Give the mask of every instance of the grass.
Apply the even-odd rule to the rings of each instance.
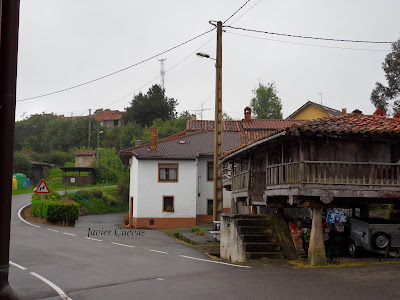
[[[43,179],[46,183],[50,191],[61,191],[65,190],[65,186],[62,183],[62,170],[58,168],[55,168],[48,171]],[[93,185],[82,186],[70,185],[66,186],[67,190],[76,189],[91,188],[96,187],[100,187],[114,185],[117,183],[110,183],[106,182],[108,183],[100,183]],[[31,187],[28,187],[20,189],[17,189],[12,191],[12,195],[16,195],[32,193],[35,186]]]

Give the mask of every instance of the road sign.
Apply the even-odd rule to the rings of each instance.
[[[33,192],[42,194],[46,193],[50,193],[50,191],[47,186],[44,180],[39,184],[40,185],[33,190],[35,191]]]

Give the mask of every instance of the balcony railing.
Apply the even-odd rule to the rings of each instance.
[[[249,189],[265,189],[266,186],[286,184],[294,184],[298,183],[313,184],[338,184],[361,185],[370,185],[393,186],[400,185],[400,164],[396,163],[380,163],[358,162],[343,162],[321,161],[305,161],[301,163],[298,162],[272,165],[268,166],[265,172],[242,172],[232,176],[232,190]]]

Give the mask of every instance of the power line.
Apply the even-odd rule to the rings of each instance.
[[[140,87],[132,92],[131,92],[111,103],[106,106],[104,106],[104,108],[108,107],[118,102],[135,93],[139,91],[151,83],[155,81],[161,77],[161,74],[150,81]],[[165,73],[169,72],[170,71],[179,65],[190,57],[194,54],[200,49],[206,45],[210,42],[216,38],[214,37],[213,37],[205,43],[195,50],[188,55],[180,61],[174,65],[170,68],[165,71]]]
[[[224,24],[229,20],[237,13],[249,2],[251,1],[249,0],[247,0],[242,6],[233,13],[230,17],[226,19],[223,23]]]
[[[290,34],[279,33],[273,32],[263,31],[259,30],[236,27],[229,25],[224,25],[225,28],[229,28],[237,30],[247,31],[251,32],[262,33],[266,34],[283,36],[290,37],[308,39],[320,40],[329,41],[342,42],[361,43],[382,44],[391,44],[394,42],[381,41],[377,41],[357,40],[341,39],[327,38],[319,37],[305,36]]]
[[[73,86],[56,91],[36,96],[18,100],[16,101],[18,102],[30,100],[44,97],[56,94],[70,90],[89,84],[100,80],[111,76],[124,71],[148,61],[166,53],[171,51],[192,41],[216,29],[214,28],[213,28],[194,37],[173,47],[166,50],[141,61],[126,67],[113,72],[95,79],[84,82]]]
[[[242,17],[247,13],[258,4],[261,0],[259,0],[247,10],[241,15],[237,18],[231,23],[229,24],[231,25],[241,18]]]
[[[242,34],[235,33],[226,31],[225,33],[226,33],[234,35],[246,37],[263,40],[278,42],[283,43],[300,45],[307,46],[324,48],[339,49],[349,50],[368,51],[384,52],[388,52],[392,51],[390,49],[384,50],[379,49],[359,48],[337,47],[339,46],[328,46],[322,45],[310,44],[295,42],[285,41],[281,40],[271,39],[253,36]]]

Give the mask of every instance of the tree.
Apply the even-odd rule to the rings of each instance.
[[[251,105],[250,105],[255,116],[255,118],[270,119],[282,119],[282,106],[280,98],[277,96],[277,92],[274,81],[265,85],[259,83],[259,87],[253,91],[254,96],[251,100]]]
[[[226,112],[223,111],[222,115],[222,119],[225,120],[233,120],[233,118],[229,116]]]
[[[15,152],[14,154],[13,167],[13,173],[22,173],[26,175],[28,178],[31,174],[32,164],[31,165],[30,159],[27,155],[21,152]]]
[[[386,112],[389,112],[389,101],[393,101],[393,111],[396,113],[400,113],[400,39],[392,44],[392,52],[387,55],[384,62],[383,61],[382,67],[385,72],[385,76],[389,86],[385,86],[379,82],[376,82],[376,85],[373,91],[372,91],[370,99],[376,108],[380,108]]]
[[[135,96],[131,102],[131,106],[126,108],[126,113],[123,118],[123,121],[125,124],[129,122],[135,122],[142,126],[150,126],[156,118],[160,118],[163,120],[169,119],[175,116],[175,109],[177,102],[175,99],[166,97],[165,94],[165,90],[158,85],[153,85],[145,95],[141,93]]]

